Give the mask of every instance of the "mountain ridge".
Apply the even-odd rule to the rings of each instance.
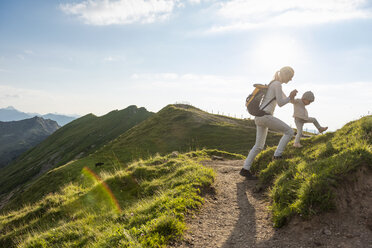
[[[47,119],[47,120],[41,117],[34,117],[32,118],[26,119],[18,121],[4,122],[0,121],[0,168],[4,167],[19,156],[24,152],[33,147],[41,142],[58,129],[61,127],[55,121]]]

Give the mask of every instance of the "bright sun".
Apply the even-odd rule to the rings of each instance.
[[[277,70],[286,65],[295,66],[303,60],[304,58],[302,50],[298,42],[294,39],[289,37],[281,36],[266,36],[259,40],[253,47],[251,51],[252,52],[251,56],[256,66],[264,70],[273,71]]]

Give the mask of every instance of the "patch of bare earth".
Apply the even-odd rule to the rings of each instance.
[[[255,187],[258,182],[254,180],[247,180],[238,174],[244,161],[208,161],[203,164],[216,170],[217,177],[210,194],[205,197],[205,204],[199,212],[187,219],[187,229],[183,241],[171,245],[170,247],[199,247],[204,248],[211,247],[215,248],[219,247],[226,248],[234,247],[238,248],[253,247],[294,247],[298,248],[317,247],[332,247],[349,248],[360,247],[365,248],[372,247],[372,214],[371,210],[372,198],[371,191],[372,187],[371,174],[364,171],[356,173],[356,177],[350,180],[345,188],[339,189],[339,194],[344,194],[336,199],[340,209],[334,212],[315,217],[308,222],[295,217],[286,227],[274,229],[269,208],[270,201],[265,193],[255,193]]]

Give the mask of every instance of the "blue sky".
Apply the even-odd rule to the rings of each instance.
[[[0,0],[0,108],[11,106],[25,112],[76,114],[83,115],[89,113],[101,115],[115,109],[121,109],[134,104],[155,112],[167,105],[179,102],[187,102],[210,112],[227,114],[238,117],[249,117],[244,107],[245,98],[252,90],[252,83],[269,83],[276,70],[289,64],[295,71],[294,80],[282,88],[287,94],[293,89],[297,89],[300,97],[307,90],[313,91],[316,99],[308,108],[309,114],[317,118],[321,124],[335,130],[350,121],[372,112],[372,1],[356,0],[317,0],[311,1],[281,0],[228,0],[224,1],[204,0],[128,0],[10,1]],[[293,107],[289,104],[276,109],[275,115],[294,127],[292,116]]]

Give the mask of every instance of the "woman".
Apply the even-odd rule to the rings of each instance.
[[[264,147],[266,140],[268,129],[279,132],[284,134],[280,141],[274,154],[274,159],[281,159],[285,147],[294,134],[293,129],[279,119],[273,116],[276,105],[283,106],[291,100],[293,100],[297,93],[297,90],[293,90],[287,98],[282,90],[282,84],[291,81],[294,74],[294,70],[288,66],[282,68],[274,74],[274,79],[270,83],[266,94],[260,106],[266,106],[262,109],[268,114],[261,117],[256,117],[255,122],[257,131],[255,144],[249,153],[239,174],[249,179],[256,179],[256,177],[249,171],[254,159],[257,155]]]

